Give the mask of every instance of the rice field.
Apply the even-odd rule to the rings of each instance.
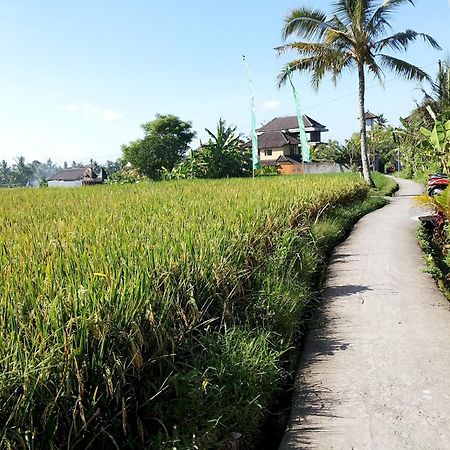
[[[319,242],[336,238],[361,211],[348,214],[346,225],[330,218],[337,207],[360,205],[368,197],[368,187],[357,174],[319,176],[167,182],[138,185],[90,187],[75,189],[0,189],[0,448],[224,448],[239,434],[251,436],[287,371],[281,362],[297,335],[303,309],[311,297],[314,274],[327,247]]]

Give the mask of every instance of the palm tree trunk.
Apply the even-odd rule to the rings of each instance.
[[[364,67],[362,64],[358,64],[359,88],[359,107],[360,129],[361,156],[363,176],[366,181],[374,188],[374,184],[370,176],[368,154],[367,147],[366,124],[364,117],[365,113],[365,84]]]

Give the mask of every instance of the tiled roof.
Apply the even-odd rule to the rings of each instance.
[[[84,168],[77,168],[65,169],[60,171],[48,179],[50,181],[73,181],[82,180],[85,172],[86,168],[82,167]]]
[[[264,166],[278,166],[284,164],[291,164],[296,165],[301,164],[301,155],[293,155],[285,156],[287,155],[282,155],[277,158],[277,159],[266,160],[262,160],[261,159],[260,164]]]
[[[369,111],[367,111],[364,115],[364,119],[368,120],[369,119],[375,119],[379,117],[380,116],[378,116],[374,114]]]
[[[268,131],[258,136],[258,149],[275,148],[282,147],[289,144],[298,145],[300,144],[300,141],[295,137],[287,133],[280,131]],[[246,147],[251,147],[251,141],[245,144]]]
[[[98,175],[89,165],[84,167],[74,168],[60,170],[60,171],[48,179],[48,181],[77,181],[85,179],[89,179],[103,181],[102,170]]]
[[[277,131],[282,130],[299,129],[297,116],[286,116],[284,117],[279,117],[275,118],[256,131]],[[326,127],[310,117],[306,115],[303,115],[303,121],[305,128],[314,128],[318,131],[323,131]]]
[[[301,156],[299,155],[293,155],[285,156],[287,155],[282,155],[277,158],[276,162],[280,164],[288,163],[296,165],[301,163]]]

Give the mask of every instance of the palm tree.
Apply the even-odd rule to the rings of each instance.
[[[248,152],[244,147],[240,136],[237,132],[237,127],[233,126],[227,126],[225,121],[220,117],[215,134],[208,129],[205,129],[209,136],[209,142],[202,146],[202,154],[208,162],[208,177],[214,178],[231,177],[236,177],[244,175],[248,170],[249,157]]]
[[[436,114],[448,114],[450,111],[450,60],[445,61],[439,61],[437,78],[432,84],[432,90],[430,94],[423,90],[425,97],[423,106],[430,106]]]
[[[291,71],[305,71],[310,73],[313,87],[317,90],[325,74],[330,73],[334,84],[345,70],[355,68],[357,69],[359,83],[359,111],[363,176],[369,183],[373,184],[370,176],[367,149],[366,129],[364,117],[365,109],[365,68],[383,83],[383,69],[388,69],[408,80],[431,81],[429,76],[421,69],[407,62],[384,53],[385,50],[406,51],[411,42],[421,38],[435,49],[441,49],[436,41],[427,34],[419,33],[410,29],[387,36],[385,35],[390,28],[389,19],[392,13],[404,3],[414,4],[413,0],[384,0],[380,5],[380,0],[335,0],[330,18],[321,10],[308,7],[302,7],[294,10],[286,17],[283,29],[283,40],[295,36],[306,40],[306,42],[287,43],[275,49],[280,53],[290,50],[296,51],[300,57],[284,66],[279,76],[280,85],[286,81]]]
[[[222,150],[223,153],[230,149],[234,149],[240,146],[241,142],[239,135],[236,133],[237,127],[230,126],[226,126],[225,120],[220,117],[217,127],[216,135],[208,129],[204,129],[208,134],[210,138],[210,143],[216,146]]]

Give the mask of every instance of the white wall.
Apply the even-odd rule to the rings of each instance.
[[[306,163],[304,166],[304,174],[311,173],[319,174],[322,173],[329,173],[346,172],[350,172],[350,169],[348,167],[338,164],[334,162],[318,162],[316,163]]]
[[[77,187],[82,186],[82,182],[81,180],[73,181],[61,181],[57,180],[59,181],[48,181],[48,186],[51,187]]]

